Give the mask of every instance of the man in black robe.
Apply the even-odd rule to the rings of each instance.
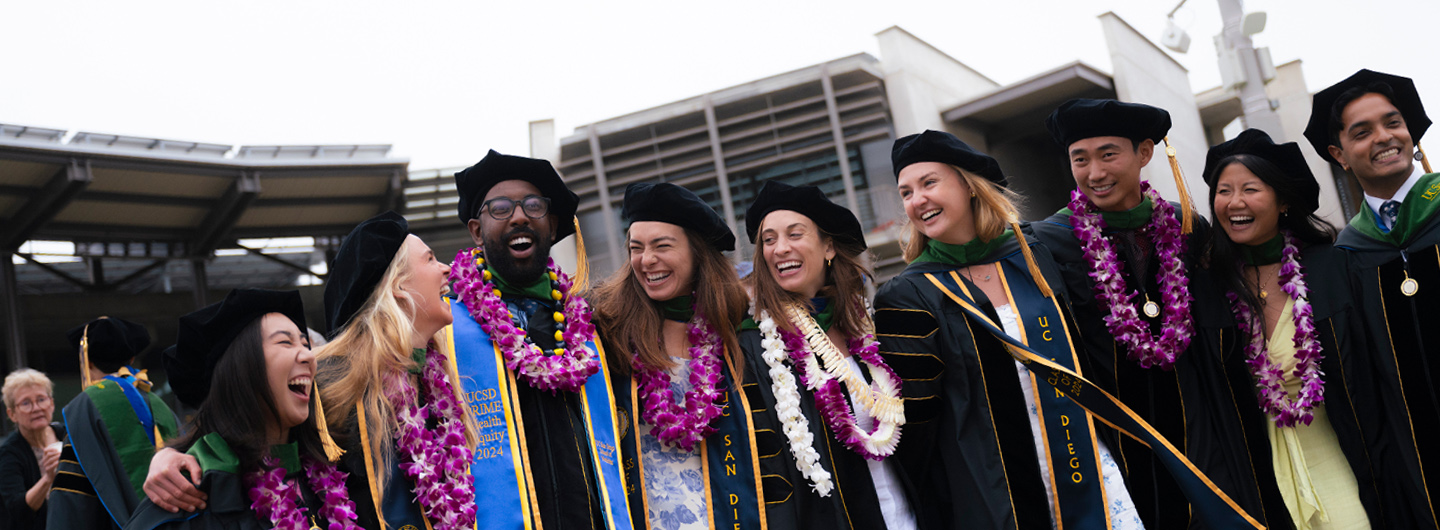
[[[477,246],[483,248],[484,265],[513,318],[513,322],[541,351],[552,352],[557,346],[555,313],[562,310],[552,295],[552,283],[546,271],[551,245],[575,233],[574,217],[579,198],[568,188],[548,161],[501,154],[492,150],[478,163],[454,175],[460,195],[459,215]],[[519,422],[523,425],[524,454],[535,496],[535,509],[545,530],[607,528],[606,506],[597,480],[590,438],[586,433],[587,413],[579,392],[538,390],[522,377],[515,377]],[[613,492],[610,498],[624,510],[623,492]],[[456,322],[472,316],[454,312]],[[466,345],[456,344],[457,356],[462,355]],[[488,353],[489,345],[470,345]],[[476,475],[477,483],[486,479]]]
[[[150,344],[149,334],[142,325],[120,319],[102,317],[66,332],[71,344],[81,355],[86,385],[82,392],[63,408],[63,416],[68,432],[54,486],[49,498],[48,528],[119,528],[125,525],[145,495],[142,488],[150,460],[158,447],[178,433],[176,417],[169,407],[149,390],[150,384],[144,372],[130,368],[136,356]]]
[[[1188,245],[1179,257],[1184,273],[1184,296],[1191,296],[1188,319],[1193,331],[1187,348],[1174,352],[1173,368],[1141,367],[1129,346],[1117,339],[1107,325],[1113,309],[1091,277],[1094,269],[1073,229],[1073,212],[1067,208],[1032,226],[1037,236],[1053,252],[1068,291],[1077,325],[1078,339],[1089,354],[1081,359],[1086,377],[1122,401],[1175,446],[1243,511],[1267,526],[1287,524],[1286,511],[1268,465],[1268,451],[1260,464],[1247,448],[1247,440],[1254,437],[1265,448],[1263,419],[1250,388],[1232,388],[1222,365],[1222,357],[1240,352],[1226,300],[1199,264],[1209,226],[1193,212],[1174,204],[1176,218],[1190,218],[1194,234],[1178,234]],[[1142,192],[1141,174],[1171,126],[1167,111],[1147,105],[1107,100],[1076,99],[1065,103],[1047,118],[1047,127],[1065,151],[1077,187],[1104,221],[1102,235],[1114,249],[1135,315],[1144,330],[1156,337],[1167,331],[1162,324],[1174,304],[1165,302],[1159,272],[1167,265],[1157,251],[1157,223],[1152,216],[1156,204]],[[1116,456],[1143,522],[1149,528],[1184,528],[1198,522],[1185,495],[1149,449],[1135,440],[1118,437],[1111,429],[1101,429],[1108,447],[1119,449]]]
[[[1416,528],[1437,528],[1435,497],[1440,491],[1440,446],[1433,442],[1440,431],[1440,404],[1434,384],[1440,380],[1440,340],[1424,333],[1440,314],[1440,247],[1440,215],[1440,174],[1429,173],[1415,160],[1419,141],[1430,124],[1412,79],[1363,70],[1316,94],[1305,135],[1317,152],[1354,175],[1364,191],[1365,205],[1340,234],[1335,246],[1349,251],[1358,307],[1369,333],[1383,410],[1357,412],[1381,415],[1395,441],[1372,452],[1373,458],[1402,462],[1399,466],[1384,464],[1386,469],[1405,469],[1408,474],[1380,477],[1392,481],[1380,497],[1404,502],[1386,502],[1386,509],[1389,525]]]

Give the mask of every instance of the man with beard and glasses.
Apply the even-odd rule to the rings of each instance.
[[[448,336],[464,391],[480,432],[473,463],[478,528],[631,529],[616,451],[617,432],[603,349],[598,347],[587,303],[577,294],[580,288],[549,259],[552,244],[576,233],[577,195],[568,189],[552,165],[543,160],[501,154],[492,150],[480,162],[454,175],[460,197],[458,212],[478,248],[459,251],[450,271],[456,299],[451,305],[454,322]]]
[[[1344,80],[1315,94],[1305,136],[1321,157],[1336,163],[1354,176],[1364,191],[1364,206],[1339,235],[1334,245],[1349,252],[1355,289],[1353,302],[1362,316],[1378,385],[1381,410],[1354,410],[1360,418],[1376,417],[1385,427],[1367,431],[1368,456],[1374,469],[1405,469],[1405,473],[1376,473],[1376,492],[1362,492],[1380,500],[1387,527],[1440,528],[1434,504],[1440,484],[1440,445],[1433,443],[1440,430],[1440,402],[1435,385],[1440,382],[1440,338],[1425,333],[1440,313],[1440,208],[1440,173],[1430,173],[1418,144],[1430,123],[1412,79],[1363,69]]]

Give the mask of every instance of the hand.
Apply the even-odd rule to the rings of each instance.
[[[192,456],[184,454],[167,447],[156,453],[152,459],[143,489],[148,498],[159,507],[174,514],[182,509],[188,512],[204,509],[209,496],[197,488],[201,481],[201,469],[196,459]],[[187,472],[188,477],[180,472]]]
[[[60,459],[61,452],[61,448],[55,445],[52,445],[45,448],[40,462],[40,466],[43,476],[42,480],[52,482],[55,477],[58,470],[58,463]]]

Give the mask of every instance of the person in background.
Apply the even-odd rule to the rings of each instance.
[[[7,416],[18,428],[0,443],[0,511],[0,530],[23,530],[42,529],[46,527],[46,501],[57,474],[61,451],[61,439],[65,436],[64,425],[51,422],[54,414],[53,383],[45,374],[30,368],[22,368],[6,376],[3,387],[3,400]]]
[[[133,368],[136,357],[150,345],[151,339],[147,330],[140,324],[116,318],[102,317],[67,331],[67,336],[85,368],[82,378],[83,391],[64,407],[62,414],[68,433],[60,461],[60,468],[50,500],[49,529],[85,528],[98,529],[123,527],[144,496],[143,486],[150,462],[157,449],[178,434],[177,418],[170,408],[152,392],[146,371]]]

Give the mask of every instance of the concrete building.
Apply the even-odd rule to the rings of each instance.
[[[1046,131],[1042,121],[1058,104],[1075,97],[1112,98],[1160,106],[1172,114],[1170,138],[1197,209],[1208,217],[1207,190],[1201,175],[1207,148],[1240,131],[1241,106],[1236,93],[1218,88],[1195,93],[1184,67],[1114,13],[1098,16],[1115,70],[1109,73],[1080,62],[1062,65],[1003,86],[901,28],[892,27],[877,33],[880,57],[857,54],[586,125],[557,140],[550,121],[532,123],[532,153],[554,153],[552,160],[581,199],[579,214],[592,271],[603,274],[621,267],[626,257],[619,214],[625,186],[635,182],[673,182],[696,192],[729,221],[743,240],[735,261],[749,260],[754,249],[743,239],[744,211],[764,181],[776,178],[793,185],[815,184],[862,219],[878,276],[883,280],[903,269],[900,246],[905,222],[888,156],[894,138],[930,129],[947,130],[1000,160],[1013,188],[1025,197],[1021,216],[1038,220],[1064,206],[1074,185],[1065,156]],[[1279,141],[1300,141],[1311,103],[1298,60],[1278,67],[1276,78],[1266,86],[1285,130],[1268,132]],[[1339,225],[1357,210],[1357,188],[1308,149],[1303,149],[1322,185],[1320,215]],[[1162,149],[1143,174],[1166,197],[1176,198],[1176,186]]]

